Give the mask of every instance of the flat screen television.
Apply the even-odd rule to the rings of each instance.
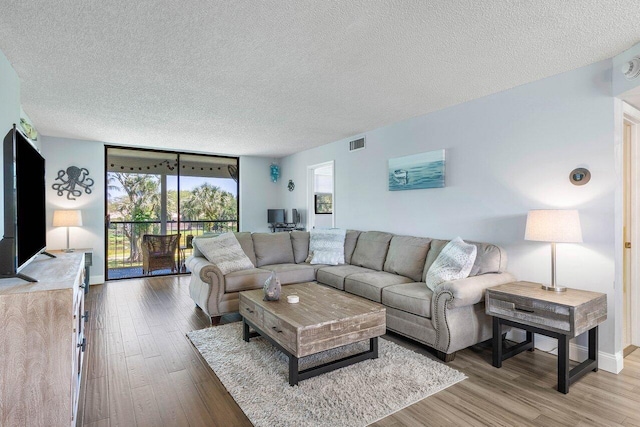
[[[14,126],[4,138],[3,153],[4,200],[4,236],[0,243],[0,277],[18,277],[30,281],[37,281],[19,272],[46,249],[45,160],[39,152],[21,132]]]
[[[285,209],[268,209],[268,223],[271,224],[276,224],[285,223],[286,221],[286,213]]]

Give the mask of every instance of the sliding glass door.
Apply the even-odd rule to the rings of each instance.
[[[106,147],[106,154],[106,262],[107,280],[148,276],[188,273],[184,260],[192,253],[192,238],[205,233],[219,233],[238,230],[238,159],[234,158],[115,147]]]

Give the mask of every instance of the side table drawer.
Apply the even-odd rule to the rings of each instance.
[[[486,313],[489,315],[511,320],[546,329],[550,328],[559,332],[570,333],[571,329],[573,312],[570,307],[543,301],[520,297],[515,295],[509,295],[494,293],[488,290],[486,301]]]

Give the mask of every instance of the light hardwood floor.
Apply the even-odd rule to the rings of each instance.
[[[208,327],[208,319],[193,303],[188,294],[188,276],[107,282],[105,285],[91,286],[86,305],[91,312],[88,328],[88,344],[79,407],[78,426],[252,426],[248,420],[185,335],[187,331]],[[572,386],[567,396],[555,391],[556,373],[556,357],[542,352],[526,352],[504,362],[501,369],[493,368],[490,363],[491,352],[488,348],[477,346],[460,352],[450,366],[465,373],[469,378],[373,424],[380,427],[476,425],[587,426],[640,426],[640,348],[625,359],[625,368],[621,374],[615,375],[602,371],[588,374]],[[387,336],[392,340],[424,354],[430,354],[425,348],[397,336]],[[225,316],[223,322],[237,321],[239,316]]]

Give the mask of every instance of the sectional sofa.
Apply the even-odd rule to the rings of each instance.
[[[308,263],[310,233],[299,231],[272,233],[239,232],[235,234],[243,250],[255,267],[222,275],[221,271],[198,251],[196,238],[193,255],[185,261],[191,272],[190,294],[195,303],[217,324],[223,314],[238,312],[239,291],[261,288],[273,270],[283,285],[313,281],[381,303],[386,307],[387,329],[434,348],[439,359],[451,361],[457,351],[491,338],[491,318],[485,314],[484,301],[485,288],[514,281],[514,276],[506,271],[507,257],[503,249],[493,244],[469,242],[477,245],[477,255],[470,277],[442,283],[432,292],[425,284],[427,271],[448,241],[428,238],[396,235],[384,232],[347,230],[344,245],[346,264],[334,266],[316,265]]]

